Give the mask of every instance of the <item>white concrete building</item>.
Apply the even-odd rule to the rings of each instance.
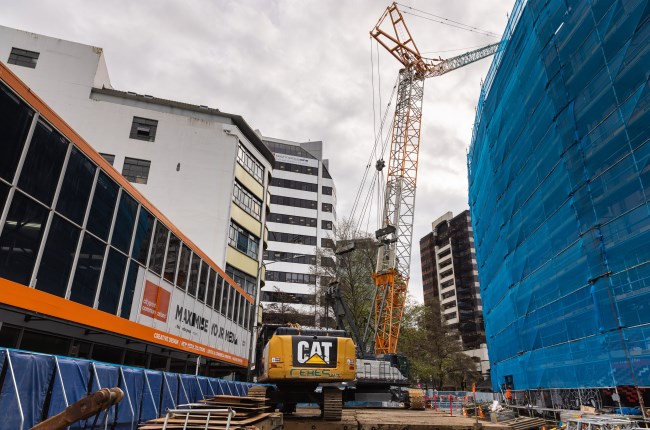
[[[112,87],[102,49],[0,26],[0,58],[69,124],[177,226],[185,234],[248,293],[255,297],[267,233],[264,227],[270,203],[269,186],[274,157],[261,139],[241,116],[222,112],[217,109],[116,90]]]
[[[267,219],[269,234],[269,248],[265,251],[266,283],[262,290],[262,304],[264,308],[264,320],[271,322],[292,322],[307,326],[323,326],[324,311],[318,300],[319,285],[328,281],[316,275],[317,265],[333,265],[334,232],[336,221],[336,195],[334,183],[328,171],[328,160],[322,157],[323,145],[321,141],[298,143],[264,136],[264,141],[274,154],[275,162],[270,188],[271,198],[271,212]],[[322,249],[321,258],[317,259],[317,247]]]

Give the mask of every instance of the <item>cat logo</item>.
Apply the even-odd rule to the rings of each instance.
[[[299,336],[294,336],[292,340],[293,360],[294,367],[304,367],[335,368],[337,364],[337,349],[338,343],[337,338],[320,336],[315,337]]]

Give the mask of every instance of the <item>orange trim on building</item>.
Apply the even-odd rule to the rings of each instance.
[[[46,315],[52,317],[136,339],[174,349],[216,359],[238,365],[247,366],[249,360],[206,345],[184,339],[180,337],[95,309],[4,279],[0,277],[0,302],[18,308]]]
[[[53,110],[41,99],[4,64],[0,61],[0,78],[24,100],[80,150],[101,168],[106,173],[154,215],[159,219],[176,235],[223,277],[252,304],[255,299],[247,293],[199,248],[190,240],[163,214],[109,163],[96,151]]]

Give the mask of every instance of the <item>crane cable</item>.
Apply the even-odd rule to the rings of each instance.
[[[472,26],[434,14],[400,3],[397,3],[398,5],[416,12],[427,15],[434,18],[430,18],[416,14],[417,13],[403,11],[403,13],[429,20],[435,22],[445,25],[464,30],[484,35],[490,37],[501,37],[500,35],[491,31]]]
[[[375,125],[375,141],[362,178],[361,183],[357,191],[353,204],[349,218],[355,227],[353,231],[358,232],[363,224],[372,195],[374,191],[374,175],[377,175],[377,171],[373,174],[372,185],[369,191],[370,196],[367,195],[362,198],[368,179],[369,171],[373,164],[373,159],[378,158],[377,154],[381,157],[385,152],[387,142],[382,146],[382,150],[380,154],[377,153],[377,148],[382,138],[384,128],[393,98],[395,97],[398,81],[398,79],[396,79],[387,108],[384,112],[379,127],[379,131]],[[373,101],[373,114],[376,115],[374,99],[375,88],[374,81],[374,64],[372,52],[372,38],[371,40],[371,58]],[[360,210],[360,218],[355,216]],[[357,222],[353,221],[358,218]]]

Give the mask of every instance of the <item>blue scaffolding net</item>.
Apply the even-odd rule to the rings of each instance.
[[[97,428],[128,429],[136,430],[138,423],[164,415],[165,411],[184,404],[193,403],[207,396],[218,395],[246,396],[249,387],[255,384],[200,376],[171,373],[64,357],[0,348],[0,372],[2,376],[0,390],[0,410],[2,414],[0,421],[0,430],[28,429],[45,419],[57,414],[76,401],[103,388],[120,387],[125,395],[121,402],[95,417],[70,425],[70,429],[91,428],[94,423]]]
[[[650,3],[646,0],[614,1],[517,0],[503,38],[503,47],[495,57],[482,89],[468,161],[469,195],[494,391],[510,380],[515,389],[609,387],[627,385],[650,387],[650,125]]]

